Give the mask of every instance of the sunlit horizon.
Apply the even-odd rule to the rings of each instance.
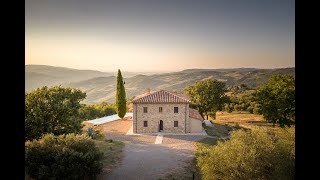
[[[203,1],[199,4],[195,1],[186,1],[182,4],[177,1],[151,1],[131,3],[122,1],[87,2],[81,1],[75,3],[70,1],[26,0],[25,64],[45,65],[81,69],[96,70],[106,72],[114,72],[118,69],[130,72],[173,72],[188,69],[218,69],[241,68],[253,68],[266,69],[295,67],[295,44],[294,13],[294,1],[287,0],[262,2],[258,1],[235,1],[231,3],[222,1]]]
[[[207,70],[205,69],[211,70],[218,69],[216,70],[231,69],[252,69],[250,68],[257,69],[280,69],[291,68],[295,68],[295,66],[289,66],[287,67],[280,67],[266,68],[248,67],[240,67],[222,68],[195,68],[179,69],[170,71],[166,70],[151,71],[149,70],[136,71],[134,70],[127,70],[119,68],[122,72],[143,73],[168,73],[177,72],[181,71],[194,69],[201,70]],[[112,73],[116,73],[118,70],[119,69],[114,69],[106,71],[106,70],[101,69],[97,69],[79,68],[63,66],[58,66],[43,64],[26,64],[24,65],[33,66],[49,66],[62,68],[66,68],[80,70],[90,70],[104,72]]]

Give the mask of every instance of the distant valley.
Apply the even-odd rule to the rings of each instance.
[[[150,72],[146,73],[122,72],[124,78],[127,98],[143,93],[147,88],[151,88],[151,90],[158,90],[162,89],[180,91],[185,87],[196,82],[198,80],[209,78],[217,79],[226,82],[227,86],[235,85],[246,84],[251,88],[255,88],[262,85],[266,84],[269,77],[273,74],[286,74],[295,75],[295,67],[291,68],[267,69],[244,68],[226,69],[190,69],[182,71],[169,73],[159,73],[155,74]],[[83,102],[92,104],[99,103],[104,101],[109,102],[115,102],[116,80],[116,73],[95,71],[91,70],[82,70],[58,67],[39,65],[25,65],[25,91],[28,92],[38,87],[60,85],[67,87],[79,88],[87,93],[87,97]]]

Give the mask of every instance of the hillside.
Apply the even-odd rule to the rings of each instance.
[[[238,68],[234,69],[189,69],[178,72],[152,74],[154,73],[141,73],[138,76],[136,72],[124,72],[124,77],[127,99],[142,93],[148,88],[152,90],[158,90],[162,89],[180,91],[187,86],[194,83],[198,80],[212,78],[227,82],[227,86],[245,84],[247,84],[249,88],[254,88],[266,84],[269,77],[273,74],[295,74],[295,68],[267,69],[243,68]],[[115,102],[116,78],[116,73],[104,72],[89,70],[81,70],[59,67],[36,65],[26,65],[25,76],[26,81],[25,86],[25,91],[29,91],[38,87],[45,86],[62,85],[66,87],[70,87],[79,88],[87,93],[87,97],[84,102],[87,103],[98,103],[104,101],[111,102]]]
[[[209,71],[224,72],[236,71],[239,72],[245,72],[257,70],[259,69],[255,68],[234,68],[232,69],[188,69],[181,71],[184,72],[188,73],[193,72],[198,72]]]
[[[107,73],[98,71],[88,70],[80,70],[68,68],[42,65],[26,65],[25,68],[25,90],[28,91],[36,88],[47,85],[46,86],[58,85],[62,83],[71,82],[75,82],[102,76],[108,76],[112,75],[111,73]]]
[[[115,75],[117,73],[111,72],[104,72],[92,70],[81,70],[69,68],[62,67],[58,67],[43,65],[25,65],[25,91],[29,91],[38,87],[45,86],[51,86],[60,84],[65,83],[77,82],[94,78],[99,77],[106,77]],[[148,72],[122,72],[124,77],[131,77],[140,74],[145,74],[149,75],[154,73]]]
[[[147,88],[151,88],[151,90],[158,90],[162,89],[180,91],[188,85],[195,83],[195,81],[204,79],[208,78],[212,78],[220,80],[226,82],[227,86],[235,85],[246,84],[251,88],[255,88],[262,85],[266,84],[269,77],[273,74],[288,74],[295,75],[295,68],[283,68],[281,69],[255,69],[252,71],[234,71],[220,72],[209,70],[201,71],[184,71],[172,73],[159,74],[149,75],[139,75],[132,77],[128,78],[124,78],[127,98],[143,93]],[[79,88],[87,92],[87,97],[84,103],[98,103],[104,101],[111,102],[115,102],[116,79],[115,75],[108,77],[99,77],[83,81],[76,82],[72,83],[64,84],[64,86]]]

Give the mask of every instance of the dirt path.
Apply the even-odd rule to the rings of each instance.
[[[111,173],[106,179],[138,179],[153,180],[160,179],[166,175],[166,174],[185,166],[185,163],[190,161],[194,156],[194,148],[191,141],[187,141],[184,143],[160,144],[139,144],[127,143],[124,149],[124,157],[120,166]]]
[[[157,180],[162,178],[173,171],[177,171],[186,166],[186,164],[192,160],[194,156],[194,147],[192,142],[199,140],[206,136],[200,136],[170,135],[164,135],[163,138],[162,144],[155,144],[156,136],[154,135],[125,135],[130,127],[130,121],[122,121],[115,121],[109,124],[104,125],[103,128],[107,138],[125,142],[126,144],[123,150],[123,158],[119,166],[110,173],[101,179],[120,180],[137,180],[135,179],[144,180]]]

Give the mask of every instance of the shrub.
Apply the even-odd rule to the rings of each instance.
[[[294,179],[295,167],[295,132],[294,128],[286,129],[275,129],[257,128],[247,131],[239,130],[231,133],[231,137],[229,141],[220,142],[215,146],[210,146],[209,148],[202,150],[197,153],[197,164],[201,172],[203,179],[275,179]]]
[[[96,134],[94,138],[94,139],[99,140],[104,140],[105,138],[105,134],[102,132],[100,131],[102,130],[96,129],[95,130]]]
[[[242,110],[244,110],[242,111],[246,110],[246,105],[247,104],[243,103],[240,105],[241,109]]]
[[[225,107],[225,111],[228,111],[226,112],[231,113],[233,110],[233,106],[226,104]]]
[[[240,111],[241,110],[241,106],[237,104],[235,105],[234,106],[234,110],[236,111]]]
[[[93,128],[88,128],[87,132],[88,136],[89,136],[93,139],[94,139],[97,133],[96,132]]]
[[[261,105],[259,104],[255,104],[255,105],[253,109],[253,114],[261,114],[262,113],[261,110]]]
[[[255,109],[251,106],[250,105],[247,109],[248,112],[252,114],[253,113],[253,109]]]
[[[40,140],[27,141],[25,144],[25,166],[26,174],[32,178],[37,179],[84,179],[85,177],[94,178],[102,171],[102,163],[103,153],[99,151],[94,142],[87,134],[79,135],[71,134],[56,136],[52,134],[46,134]]]

